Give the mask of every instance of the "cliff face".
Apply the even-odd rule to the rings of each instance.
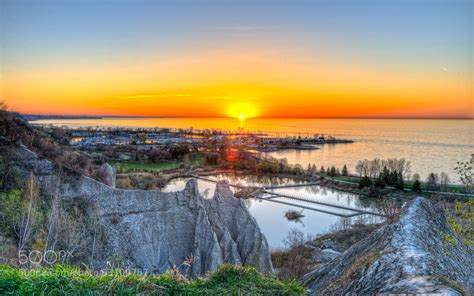
[[[305,276],[305,285],[311,289],[313,295],[372,295],[378,293],[439,293],[445,295],[459,295],[463,293],[470,294],[474,288],[473,252],[459,240],[451,231],[443,215],[435,210],[432,204],[426,199],[419,197],[405,205],[399,220],[394,223],[384,225],[373,233],[367,238],[355,244],[340,256],[318,268]]]
[[[57,169],[47,160],[41,160],[25,147],[18,148],[16,166],[25,175],[31,171],[38,177],[46,196],[56,194],[66,201],[74,201],[85,205],[87,217],[96,221],[95,226],[101,235],[100,239],[94,239],[97,245],[90,259],[94,267],[101,268],[108,262],[119,258],[123,265],[130,268],[155,272],[163,272],[174,266],[180,266],[189,254],[195,258],[187,273],[192,276],[203,275],[215,269],[224,262],[248,264],[256,266],[258,270],[267,273],[272,272],[272,268],[268,245],[255,220],[250,214],[243,201],[234,197],[227,182],[218,182],[213,199],[205,199],[198,193],[196,180],[190,180],[183,191],[167,193],[158,191],[130,190],[117,189],[98,182],[90,178],[63,170],[60,177],[56,177]]]

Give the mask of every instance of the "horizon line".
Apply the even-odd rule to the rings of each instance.
[[[290,116],[258,116],[254,117],[249,117],[244,120],[255,119],[409,119],[416,120],[414,119],[437,120],[473,120],[474,116],[470,117],[466,116],[460,117],[433,117],[411,116],[407,117],[399,116],[331,116],[327,117],[315,116],[316,117],[308,116],[300,116],[296,117]],[[35,114],[21,113],[19,112],[17,113],[25,116],[58,117],[67,117],[71,119],[83,117],[84,118],[102,119],[111,118],[231,118],[239,120],[239,118],[228,116],[202,116],[182,115],[184,116],[176,115],[166,115],[162,116],[158,115],[153,116],[133,115],[75,115],[53,114]]]

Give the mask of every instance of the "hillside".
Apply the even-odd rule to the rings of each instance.
[[[305,285],[311,289],[311,295],[371,295],[377,293],[403,293],[455,295],[471,295],[474,288],[473,252],[450,229],[443,214],[434,207],[431,202],[426,199],[419,197],[406,204],[398,220],[392,223],[387,223],[375,231],[371,235],[352,246],[340,256],[310,273],[305,276]]]

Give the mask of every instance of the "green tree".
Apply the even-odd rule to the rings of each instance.
[[[392,186],[396,187],[397,185],[399,176],[397,171],[395,170],[396,171],[392,171],[389,176],[389,180],[388,184],[391,186]]]
[[[397,183],[396,181],[395,188],[396,188],[400,190],[403,190],[404,188],[404,184],[403,177],[401,172],[398,172]]]
[[[337,173],[336,169],[333,165],[330,170],[329,174],[331,177],[335,177],[337,174]]]
[[[359,189],[363,189],[368,187],[372,187],[372,182],[368,176],[365,176],[361,178],[359,184]]]
[[[412,187],[412,191],[417,192],[421,192],[421,182],[419,180],[415,180],[413,183]]]
[[[346,165],[344,165],[342,169],[342,174],[343,176],[347,176],[348,174],[348,170]]]
[[[381,178],[377,178],[379,179],[375,180],[374,185],[374,187],[383,189],[384,187],[385,189],[386,185],[383,179]]]

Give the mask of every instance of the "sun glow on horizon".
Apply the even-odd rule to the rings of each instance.
[[[230,106],[228,113],[229,117],[237,118],[242,121],[248,118],[257,117],[258,114],[256,106],[254,104],[245,102],[239,102],[241,103],[236,103]]]

